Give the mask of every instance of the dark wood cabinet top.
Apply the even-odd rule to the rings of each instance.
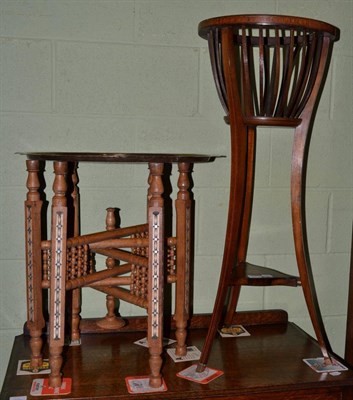
[[[223,375],[205,386],[179,378],[175,375],[195,362],[174,363],[165,352],[162,372],[169,390],[159,394],[129,395],[125,383],[125,377],[130,376],[148,374],[148,349],[133,343],[146,335],[143,330],[128,332],[128,327],[135,324],[133,316],[121,332],[82,334],[82,346],[65,347],[66,360],[63,367],[63,375],[73,379],[72,394],[59,398],[84,399],[164,399],[175,399],[272,400],[326,400],[351,399],[349,390],[353,387],[353,370],[348,370],[336,376],[316,373],[303,362],[303,358],[320,357],[321,353],[317,342],[292,323],[271,323],[263,325],[245,325],[251,336],[234,338],[217,338],[209,361],[209,367],[224,371]],[[13,396],[25,396],[29,399],[34,399],[29,394],[32,379],[39,376],[16,376],[18,360],[27,360],[30,354],[29,337],[21,335],[16,337],[2,393],[4,399]],[[206,334],[205,328],[192,329],[186,343],[201,348]],[[245,324],[246,320],[239,313],[238,322]],[[174,339],[174,332],[165,331],[165,335]],[[202,315],[197,321],[204,322]],[[191,322],[191,329],[194,325],[194,317]],[[47,357],[47,346],[43,354]]]

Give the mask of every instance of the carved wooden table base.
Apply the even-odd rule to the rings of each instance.
[[[55,153],[27,153],[27,165],[28,175],[27,185],[28,191],[25,203],[26,227],[27,300],[28,308],[27,326],[31,335],[32,367],[39,367],[42,362],[41,350],[42,346],[41,335],[44,327],[42,289],[50,288],[49,331],[50,386],[57,387],[61,385],[62,352],[65,338],[65,323],[68,319],[67,292],[71,293],[71,340],[76,342],[80,340],[79,324],[80,302],[80,288],[86,286],[92,287],[107,294],[108,315],[100,327],[114,319],[114,298],[119,298],[147,309],[150,376],[150,385],[158,388],[161,384],[163,325],[163,296],[164,282],[176,283],[176,300],[175,315],[177,346],[176,351],[178,355],[186,355],[186,328],[189,315],[189,288],[192,197],[190,191],[190,176],[193,163],[214,161],[215,157],[203,155],[143,154]],[[147,223],[132,227],[116,229],[113,208],[107,209],[106,231],[85,235],[79,233],[79,210],[77,166],[79,162],[146,163],[149,169],[147,201]],[[176,218],[176,236],[167,238],[165,232],[164,182],[163,177],[165,164],[177,163],[179,171],[177,198],[175,202]],[[53,195],[51,206],[51,240],[42,240],[44,185],[43,161],[54,161]],[[101,254],[107,257],[107,270],[96,271],[94,267],[94,254]],[[129,290],[120,286],[129,286]],[[125,250],[131,248],[131,253]]]

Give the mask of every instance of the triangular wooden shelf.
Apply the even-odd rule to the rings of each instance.
[[[247,262],[242,262],[244,263],[239,263],[233,271],[231,279],[231,283],[234,285],[264,286],[272,286],[276,285],[291,286],[295,287],[300,285],[300,281],[299,277],[294,276],[286,274],[270,268],[255,265]]]

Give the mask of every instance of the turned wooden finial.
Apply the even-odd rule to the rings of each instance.
[[[67,186],[66,177],[68,170],[68,166],[66,162],[54,162],[54,169],[55,177],[53,185],[53,190],[55,194],[53,198],[52,206],[66,206],[67,202],[66,197]]]
[[[178,164],[179,170],[178,186],[179,190],[177,197],[179,199],[183,199],[185,200],[190,198],[190,191],[189,193],[190,183],[189,174],[191,169],[190,164],[190,163],[181,162]]]
[[[148,182],[149,184],[149,198],[150,206],[154,205],[155,206],[163,206],[163,200],[162,195],[164,190],[163,188],[163,184],[161,176],[162,176],[163,172],[164,165],[161,163],[149,163],[150,174]]]
[[[28,201],[36,201],[40,200],[40,196],[38,191],[40,187],[40,183],[38,173],[40,169],[39,162],[38,160],[26,160],[26,162],[28,174],[26,185],[27,189],[28,189],[27,198]]]

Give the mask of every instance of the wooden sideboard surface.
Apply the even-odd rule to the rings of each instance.
[[[175,363],[165,353],[162,371],[169,390],[159,394],[133,395],[129,394],[125,385],[125,377],[149,374],[148,356],[148,349],[134,344],[135,341],[144,337],[145,318],[128,318],[128,324],[121,331],[101,334],[95,329],[95,320],[82,320],[82,346],[64,347],[65,360],[63,371],[64,377],[72,377],[73,383],[71,395],[56,398],[89,399],[174,399],[273,400],[285,399],[292,400],[349,400],[353,383],[353,370],[346,371],[337,376],[317,373],[303,363],[303,358],[318,357],[322,354],[316,341],[295,325],[286,321],[287,316],[285,312],[279,310],[267,312],[237,313],[237,322],[244,324],[250,333],[250,337],[230,338],[216,338],[208,366],[224,371],[224,375],[205,386],[176,377],[176,373],[188,367],[193,362]],[[34,399],[29,394],[33,376],[16,376],[18,360],[28,359],[30,354],[29,339],[25,334],[16,337],[0,399],[8,399],[12,396],[27,396],[27,399]],[[206,328],[210,319],[209,315],[193,316],[187,341],[188,345],[194,345],[201,349],[206,333]],[[164,332],[170,337],[174,337],[174,332]]]

